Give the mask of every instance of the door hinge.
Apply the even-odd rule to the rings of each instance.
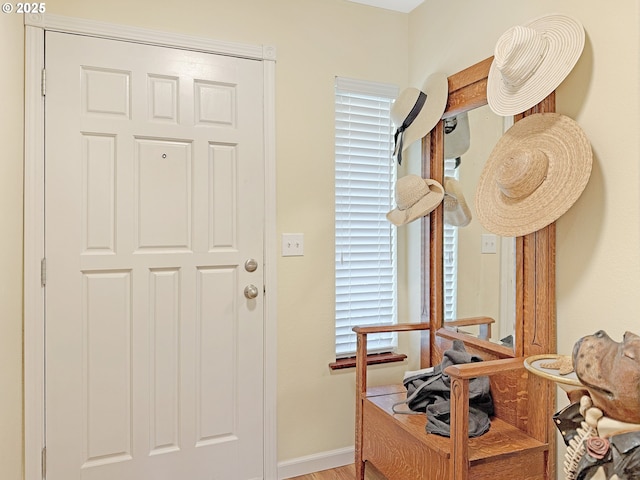
[[[42,96],[46,96],[46,69],[43,68],[41,72],[41,94]]]
[[[41,286],[44,287],[46,286],[46,257],[41,259]]]
[[[41,457],[42,475],[42,479],[45,479],[46,477],[46,446],[42,448]]]

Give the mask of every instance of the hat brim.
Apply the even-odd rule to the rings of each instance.
[[[463,227],[468,225],[472,219],[472,215],[461,188],[459,182],[455,179],[451,177],[446,177],[444,184],[445,193],[444,202],[444,223],[452,226]]]
[[[503,236],[522,236],[538,230],[552,223],[565,213],[581,195],[590,177],[592,166],[592,149],[585,134],[577,123],[569,117],[555,113],[539,113],[524,118],[513,125],[500,139],[489,156],[478,181],[475,199],[475,205],[477,217],[484,228],[495,234]],[[545,153],[549,163],[546,177],[538,187],[529,195],[519,199],[509,198],[502,193],[496,181],[502,163],[523,151],[537,149]]]
[[[548,49],[542,61],[532,76],[528,79],[516,90],[508,88],[504,82],[494,59],[490,67],[487,82],[487,101],[492,111],[498,115],[505,116],[519,114],[534,106],[545,98],[558,87],[573,69],[583,51],[585,40],[585,33],[582,24],[576,20],[566,15],[553,14],[540,17],[533,20],[524,25],[541,33],[548,39]]]
[[[442,201],[444,197],[444,189],[440,183],[431,179],[424,180],[429,187],[430,192],[425,195],[412,206],[404,210],[396,208],[387,213],[386,218],[392,223],[397,226],[401,226],[409,223],[423,216],[430,214]]]
[[[448,96],[448,82],[447,75],[443,73],[434,73],[426,79],[421,90],[428,96],[422,109],[416,118],[409,127],[405,130],[403,140],[403,152],[414,142],[420,139],[429,133],[435,126],[442,117],[446,108]]]

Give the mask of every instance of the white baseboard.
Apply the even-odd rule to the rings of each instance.
[[[348,447],[346,448],[329,451],[306,456],[284,461],[278,463],[278,480],[282,480],[319,471],[335,468],[354,463],[354,447]]]

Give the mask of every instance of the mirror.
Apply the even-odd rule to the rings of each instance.
[[[486,161],[495,145],[509,125],[505,125],[506,119],[493,113],[487,104],[443,120],[444,162],[444,183],[446,194],[444,205],[443,250],[443,276],[444,294],[443,316],[444,326],[507,346],[512,348],[515,324],[515,239],[497,237],[483,229],[476,217],[474,201],[476,185]]]
[[[421,280],[420,285],[421,307],[421,322],[429,322],[429,329],[421,335],[421,364],[423,368],[435,364],[456,339],[463,341],[465,346],[490,358],[510,358],[523,357],[555,351],[556,326],[555,307],[555,223],[528,235],[507,239],[496,239],[496,249],[500,248],[501,269],[514,272],[515,295],[510,285],[507,292],[491,305],[499,305],[498,332],[514,323],[510,318],[506,322],[502,311],[515,312],[515,324],[513,348],[445,327],[444,317],[445,289],[443,254],[444,234],[444,202],[421,221]],[[483,116],[487,102],[487,78],[493,57],[489,57],[448,77],[449,94],[443,120],[462,114],[467,112],[472,122],[475,115]],[[422,176],[444,183],[444,154],[445,138],[444,121],[438,123],[422,141],[421,170]],[[555,91],[531,108],[513,117],[515,122],[534,113],[555,112]],[[448,326],[461,320],[463,311],[457,311],[455,320],[448,322]],[[513,306],[505,306],[509,296],[514,296]],[[470,314],[489,315],[483,310],[473,310]],[[486,150],[484,157],[488,158],[495,141]],[[475,133],[471,131],[470,144],[476,142]],[[473,193],[466,203],[473,205]],[[505,255],[505,250],[513,250],[514,254]],[[497,284],[506,285],[504,277]],[[456,310],[464,308],[456,302]],[[478,270],[463,276],[478,274]],[[478,248],[476,235],[474,249]],[[470,324],[468,318],[463,321]]]

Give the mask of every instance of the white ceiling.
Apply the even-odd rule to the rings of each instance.
[[[408,13],[421,4],[425,0],[348,0],[353,2],[391,10],[394,10],[399,12]]]

